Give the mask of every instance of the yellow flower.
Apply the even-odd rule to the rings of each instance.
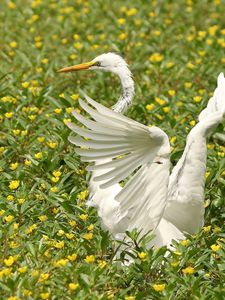
[[[138,257],[143,260],[146,258],[147,254],[144,252],[138,252]]]
[[[3,115],[8,119],[12,118],[13,114],[12,112],[8,112]]]
[[[13,129],[12,131],[14,135],[19,135],[21,131],[20,129]]]
[[[69,239],[73,239],[74,238],[74,234],[72,233],[66,233],[66,237]]]
[[[211,229],[211,225],[207,226],[205,226],[202,228],[205,233],[209,232]]]
[[[47,220],[47,216],[46,215],[42,215],[37,218],[42,222],[45,222]]]
[[[75,261],[77,257],[77,254],[73,253],[72,255],[68,255],[67,258],[71,261]]]
[[[27,166],[29,166],[33,163],[29,160],[27,158],[24,162],[24,164]]]
[[[57,236],[63,236],[65,233],[65,231],[60,229],[59,231],[58,229]]]
[[[37,152],[39,153],[35,153],[34,157],[37,159],[42,159],[43,155],[42,152]]]
[[[185,82],[184,84],[185,88],[191,88],[192,87],[192,83],[190,82]]]
[[[46,293],[41,293],[40,295],[42,300],[43,298],[44,300],[49,298],[50,295],[47,291]]]
[[[77,42],[73,44],[74,48],[79,50],[84,46],[79,42]]]
[[[209,34],[213,36],[215,35],[217,30],[218,30],[218,25],[214,25],[208,28],[208,30]]]
[[[207,39],[206,42],[208,45],[212,45],[213,44],[213,40],[211,39]]]
[[[155,291],[160,292],[164,291],[164,290],[166,286],[165,284],[153,284],[153,286],[152,286]]]
[[[50,190],[51,192],[55,193],[59,190],[58,189],[55,185],[54,187],[51,187]]]
[[[46,58],[45,58],[40,61],[44,64],[48,64],[49,60]]]
[[[11,269],[9,268],[5,268],[1,271],[0,272],[0,279],[3,275],[7,276],[11,274]]]
[[[62,109],[60,108],[56,108],[54,111],[55,113],[60,114],[62,111]]]
[[[50,275],[49,273],[42,273],[40,276],[38,281],[40,282],[44,281],[48,279]]]
[[[3,209],[1,210],[0,211],[0,216],[2,216],[5,212],[5,210]]]
[[[172,267],[177,267],[179,265],[179,261],[174,261],[170,263]]]
[[[53,210],[52,210],[54,214],[57,214],[59,212],[59,208],[53,208]]]
[[[10,222],[15,218],[11,215],[7,215],[9,216],[5,216],[4,219],[8,224]]]
[[[16,296],[11,296],[6,299],[8,300],[21,300]]]
[[[70,118],[66,119],[63,119],[64,124],[68,124],[66,123],[71,122],[71,119]]]
[[[101,270],[102,269],[107,265],[107,262],[103,260],[98,260],[98,264]]]
[[[69,286],[69,289],[73,291],[77,289],[79,286],[79,284],[77,283],[69,283],[68,288]]]
[[[8,7],[11,9],[15,9],[16,8],[16,4],[14,2],[10,1],[8,3]]]
[[[93,263],[95,260],[95,256],[93,255],[88,255],[90,256],[86,256],[85,261],[85,262],[89,263]]]
[[[39,49],[40,48],[42,47],[43,43],[40,41],[35,43],[35,47]]]
[[[136,8],[131,8],[127,10],[126,13],[127,16],[132,16],[136,15],[138,11],[137,10]]]
[[[155,98],[155,103],[156,101],[159,105],[163,106],[166,102],[166,101],[158,97]]]
[[[54,170],[52,174],[54,175],[52,176],[59,177],[60,177],[62,173],[60,171],[55,170],[55,172]]]
[[[88,226],[88,230],[91,231],[94,229],[94,225],[92,224],[91,224]]]
[[[72,110],[72,107],[67,107],[66,110],[67,113],[70,114],[71,114]]]
[[[11,163],[10,166],[11,171],[12,170],[16,170],[18,166],[18,162],[14,163]]]
[[[55,248],[60,249],[64,248],[64,241],[59,241],[61,242],[55,242],[54,245]]]
[[[58,182],[60,178],[58,177],[54,177],[54,175],[51,179],[52,182],[57,183]]]
[[[161,62],[163,60],[164,56],[159,53],[153,53],[149,58],[150,62],[154,63],[157,62]]]
[[[169,96],[174,96],[176,93],[176,91],[174,90],[169,90],[168,92]]]
[[[86,221],[88,217],[88,215],[86,214],[82,214],[79,216],[81,220]]]
[[[8,195],[7,198],[8,201],[13,201],[14,200],[14,196],[12,195]]]
[[[65,99],[65,97],[64,93],[62,93],[58,96],[61,98]]]
[[[180,244],[184,246],[188,246],[190,243],[190,241],[186,239],[187,240],[184,240],[180,241]]]
[[[176,64],[174,62],[168,62],[166,65],[166,66],[169,70],[171,68]]]
[[[22,136],[26,136],[28,134],[28,130],[22,130],[21,133]]]
[[[93,237],[93,233],[89,232],[91,233],[88,233],[84,234],[84,239],[89,240],[91,240]]]
[[[196,122],[195,120],[192,120],[188,123],[192,126],[195,126]]]
[[[37,270],[33,270],[31,273],[31,274],[33,277],[37,277],[39,275],[39,271]]]
[[[121,40],[125,40],[127,38],[128,34],[126,33],[123,33],[119,34],[118,38]]]
[[[183,269],[182,270],[183,274],[193,274],[195,271],[193,267],[189,266]]]
[[[14,223],[13,225],[13,229],[16,230],[18,229],[19,225],[19,223]]]
[[[121,18],[120,17],[117,21],[118,24],[121,25],[125,24],[126,20],[127,19]]]
[[[173,144],[176,142],[177,138],[178,137],[174,136],[170,138],[170,143]]]
[[[170,111],[170,107],[163,107],[162,110],[166,113],[168,113]]]
[[[87,190],[85,190],[81,192],[77,195],[77,198],[80,200],[85,200],[89,194],[89,191]]]
[[[55,262],[54,261],[54,266],[59,267],[63,267],[67,265],[68,261],[68,259],[61,259],[59,260]]]
[[[33,232],[37,227],[37,225],[35,224],[33,224],[26,229],[26,233],[28,233],[28,234]]]
[[[155,36],[160,36],[161,35],[161,31],[159,30],[156,30],[152,31],[152,34]]]
[[[36,115],[28,115],[28,118],[32,121],[34,121],[36,119]]]
[[[137,298],[134,296],[125,296],[125,300],[135,300]]]
[[[28,290],[29,289],[24,289],[23,294],[25,297],[31,296],[32,295],[32,291]]]
[[[17,200],[19,204],[23,204],[25,202],[25,198],[21,198],[17,199]]]
[[[147,111],[152,111],[155,107],[155,105],[153,104],[147,104],[146,107]]]
[[[37,137],[38,142],[43,143],[45,141],[45,137],[41,136],[43,137]]]
[[[204,206],[205,208],[209,206],[210,204],[210,200],[208,199],[204,202]]]
[[[13,42],[9,42],[11,43],[9,44],[11,48],[17,48],[18,45],[16,41],[11,41]]]
[[[193,98],[195,103],[196,101],[197,103],[201,101],[202,100],[202,96],[196,96]]]
[[[15,261],[15,258],[13,256],[9,256],[9,258],[8,259],[4,259],[4,264],[8,267],[12,266]]]
[[[190,62],[189,62],[186,64],[187,68],[191,69],[195,68],[195,65]]]
[[[221,228],[217,226],[216,225],[213,229],[213,232],[216,233],[221,232]]]
[[[20,181],[18,180],[12,180],[9,185],[9,188],[13,190],[17,189],[19,186],[20,185]]]
[[[216,252],[220,250],[221,246],[222,245],[214,244],[209,247],[211,248],[213,252]]]
[[[77,223],[76,222],[75,220],[69,220],[68,222],[70,226],[75,227]]]
[[[74,54],[72,54],[68,57],[72,60],[75,60],[77,57],[77,55],[73,53]]]
[[[77,101],[79,97],[79,94],[74,94],[70,96],[72,100]]]
[[[4,152],[5,148],[6,147],[1,146],[0,149],[0,154],[2,154]]]
[[[30,83],[26,81],[24,82],[21,83],[21,84],[23,88],[27,89],[29,87]]]
[[[54,149],[56,148],[58,144],[56,143],[58,142],[49,141],[47,144],[49,148]]]
[[[23,267],[18,268],[19,273],[23,273],[22,274],[26,272],[27,270],[27,266],[23,266]]]

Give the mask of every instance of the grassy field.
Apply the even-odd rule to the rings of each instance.
[[[175,245],[175,250],[164,258],[165,248],[154,250],[145,248],[145,241],[133,248],[135,263],[127,267],[112,262],[118,247],[101,228],[95,209],[87,209],[85,202],[88,196],[88,182],[90,175],[85,170],[85,164],[81,163],[68,139],[69,131],[65,123],[72,118],[71,108],[79,109],[77,100],[82,89],[94,99],[109,107],[114,104],[120,93],[120,82],[114,75],[100,72],[84,72],[73,74],[57,74],[56,70],[61,67],[89,60],[104,52],[112,51],[121,53],[129,62],[136,84],[136,93],[133,106],[128,115],[141,123],[158,125],[171,137],[172,151],[171,161],[175,163],[183,151],[186,136],[197,120],[198,114],[206,105],[216,86],[216,79],[220,71],[225,71],[225,0],[182,1],[89,0],[24,0],[6,1],[2,0],[0,14],[0,127],[0,235],[1,245],[0,268],[0,300],[45,299],[80,299],[84,300],[111,299],[137,300],[148,299],[221,299],[225,299],[225,250],[224,246],[225,194],[225,144],[213,134],[208,141],[208,160],[206,177],[205,202],[206,210],[205,227],[197,234]],[[224,124],[218,127],[217,132],[224,132]]]

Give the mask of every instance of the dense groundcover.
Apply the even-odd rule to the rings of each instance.
[[[148,1],[120,0],[116,1],[102,0],[93,1],[77,0],[30,0],[7,1],[2,0],[0,12],[0,173],[0,233],[1,245],[0,268],[0,299],[16,300],[21,299],[172,299],[225,299],[224,205],[225,191],[225,144],[219,135],[212,135],[208,142],[208,160],[206,177],[205,202],[206,210],[205,227],[198,233],[175,245],[174,251],[164,257],[166,249],[146,250],[144,242],[135,244],[136,234],[132,232],[134,264],[126,266],[113,262],[118,247],[101,228],[95,209],[87,209],[85,202],[88,196],[88,183],[89,175],[68,141],[69,130],[65,123],[72,118],[71,113],[72,108],[79,109],[77,100],[82,90],[98,101],[109,107],[114,104],[120,93],[120,81],[114,76],[107,73],[89,71],[67,75],[57,74],[56,70],[61,67],[89,60],[104,52],[113,51],[125,56],[130,65],[136,84],[136,93],[133,106],[128,115],[138,121],[159,126],[171,137],[172,152],[171,159],[173,164],[179,159],[185,144],[185,137],[197,120],[198,113],[204,108],[216,85],[218,72],[225,71],[225,4],[223,0],[205,1]],[[217,128],[218,134],[224,132],[224,123]]]

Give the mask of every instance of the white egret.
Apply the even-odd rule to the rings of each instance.
[[[122,93],[113,110],[105,107],[86,96],[87,103],[79,99],[80,106],[90,115],[93,121],[73,111],[73,116],[87,128],[79,127],[72,123],[68,124],[69,128],[79,136],[69,138],[70,142],[80,147],[75,150],[81,157],[82,161],[96,163],[88,166],[87,170],[92,171],[92,178],[90,183],[91,197],[89,204],[94,204],[105,228],[117,239],[128,230],[138,229],[143,234],[151,231],[155,236],[150,246],[170,245],[172,239],[184,239],[184,232],[192,234],[197,232],[204,224],[204,190],[207,152],[206,139],[209,133],[225,118],[225,79],[222,73],[218,76],[218,85],[206,108],[199,114],[199,121],[188,135],[185,148],[182,156],[170,174],[170,149],[169,140],[165,132],[154,126],[148,127],[122,115],[131,104],[134,93],[134,85],[131,74],[126,63],[120,56],[113,53],[107,53],[97,57],[90,62],[61,69],[59,72],[66,72],[86,69],[111,71],[119,76],[122,84]],[[122,189],[119,183],[128,177],[130,178]]]

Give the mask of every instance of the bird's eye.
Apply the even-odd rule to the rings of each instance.
[[[101,64],[98,60],[95,64],[95,66],[100,67],[101,65]]]

